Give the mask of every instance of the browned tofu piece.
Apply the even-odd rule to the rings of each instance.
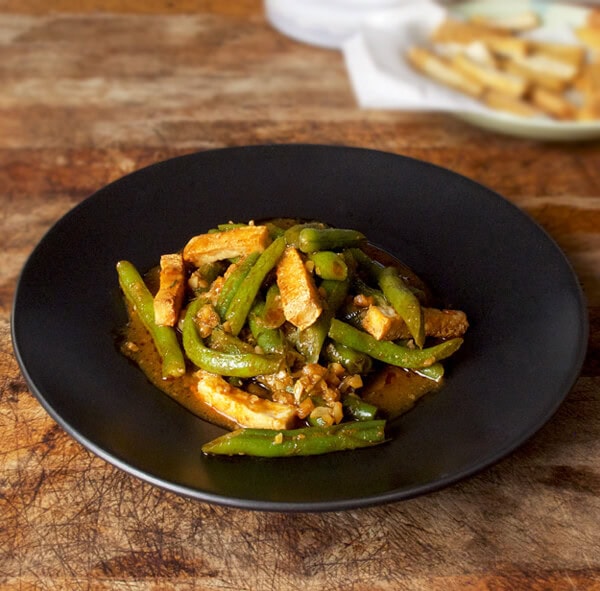
[[[280,292],[285,319],[300,329],[304,329],[312,325],[318,318],[322,311],[322,302],[312,276],[306,268],[302,257],[296,248],[290,246],[286,248],[277,266],[277,282]]]
[[[228,259],[264,251],[271,241],[268,228],[262,225],[254,226],[250,225],[235,228],[225,231],[199,235],[190,239],[184,248],[183,253],[184,260],[193,264],[197,267],[219,260]]]
[[[182,304],[185,291],[185,271],[183,259],[181,254],[166,254],[161,256],[160,261],[159,289],[154,298],[154,314],[156,324],[164,326],[173,326],[177,323],[181,309]]]
[[[265,429],[287,429],[293,427],[297,414],[297,410],[295,406],[268,400],[246,392],[233,386],[220,376],[201,370],[194,374],[198,380],[196,393],[200,399],[222,415],[233,421],[242,427]]]
[[[395,340],[405,333],[409,335],[408,330],[404,322],[390,306],[384,306],[370,305],[367,310],[362,320],[362,328],[378,340]]]
[[[379,306],[373,305],[368,308],[362,321],[362,328],[378,340],[393,340],[411,337],[406,325],[391,306]],[[468,328],[468,321],[465,313],[458,310],[441,310],[433,308],[423,308],[423,312],[426,336],[442,338],[449,338],[462,336]]]

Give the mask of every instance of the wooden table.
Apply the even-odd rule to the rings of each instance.
[[[340,54],[294,42],[269,28],[258,0],[155,0],[87,0],[0,0],[0,200],[1,206],[0,329],[0,589],[274,589],[430,590],[469,589],[600,589],[600,142],[557,144],[515,139],[482,131],[447,116],[358,110]],[[497,191],[532,215],[558,242],[578,272],[588,301],[591,329],[587,359],[575,387],[552,420],[515,454],[477,476],[429,496],[379,507],[336,513],[308,514],[259,513],[208,505],[159,490],[105,463],[64,434],[28,391],[10,345],[10,312],[18,272],[36,243],[56,220],[103,184],[152,162],[198,150],[265,142],[308,142],[371,147],[427,160],[469,176]]]

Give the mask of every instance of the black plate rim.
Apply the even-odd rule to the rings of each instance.
[[[589,333],[586,298],[573,266],[554,238],[526,212],[493,190],[466,176],[439,165],[408,156],[376,149],[332,144],[291,143],[259,144],[225,147],[185,154],[152,163],[116,179],[94,192],[69,210],[49,227],[25,261],[18,278],[11,311],[11,336],[16,360],[29,388],[44,409],[60,427],[84,447],[110,464],[149,484],[185,497],[218,505],[249,510],[277,512],[325,512],[365,508],[409,499],[436,492],[456,483],[474,476],[500,462],[531,439],[555,414],[573,387],[579,376],[586,356]],[[48,402],[31,377],[23,358],[14,320],[20,294],[21,281],[36,253],[44,247],[45,240],[60,224],[67,223],[70,218],[95,200],[98,196],[129,177],[146,173],[175,160],[197,157],[209,153],[255,150],[299,149],[345,150],[356,152],[379,153],[395,157],[459,177],[486,193],[488,198],[500,200],[514,210],[515,214],[524,218],[552,245],[565,266],[570,272],[577,295],[577,306],[580,313],[578,330],[580,337],[576,359],[564,381],[564,393],[536,422],[530,424],[528,432],[472,466],[430,483],[413,487],[409,490],[394,490],[363,497],[329,501],[280,501],[248,499],[241,496],[224,496],[176,484],[151,475],[122,459],[107,452],[64,420]]]

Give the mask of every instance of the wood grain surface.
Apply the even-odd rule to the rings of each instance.
[[[258,0],[77,1],[0,0],[0,589],[189,590],[455,590],[600,590],[600,142],[557,144],[516,139],[486,132],[444,115],[360,110],[356,105],[340,54],[291,41],[269,28]],[[265,142],[308,142],[371,147],[430,161],[471,177],[507,197],[538,221],[560,245],[578,273],[588,302],[590,319],[589,349],[580,379],[553,419],[515,454],[477,476],[429,496],[369,509],[317,514],[260,513],[208,505],[159,490],[107,464],[74,441],[50,418],[27,389],[11,348],[10,313],[17,276],[28,255],[50,226],[77,203],[108,182],[152,162],[198,150]]]

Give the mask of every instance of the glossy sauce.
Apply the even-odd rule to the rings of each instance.
[[[128,305],[129,321],[122,334],[120,341],[120,351],[135,363],[143,372],[151,383],[194,414],[208,421],[228,429],[232,429],[237,426],[234,422],[221,415],[195,395],[197,381],[194,375],[195,368],[190,367],[183,377],[165,380],[162,376],[162,365],[160,357],[148,332],[137,314]]]
[[[172,379],[163,379],[161,371],[161,360],[149,334],[133,309],[128,305],[129,321],[121,334],[120,345],[121,352],[139,366],[151,383],[190,411],[203,419],[228,429],[234,429],[237,425],[200,400],[195,394],[196,387],[195,368],[190,366],[186,374],[180,378]],[[396,417],[412,408],[418,399],[427,393],[439,390],[442,385],[405,369],[386,366],[373,375],[365,378],[365,387],[357,392],[367,401],[377,406],[384,417],[391,418]],[[409,284],[422,290],[427,301],[431,300],[431,294],[428,288],[414,272],[388,253],[370,244],[366,250],[370,256],[385,265],[392,265],[398,268],[401,275]],[[151,292],[155,292],[158,286],[158,268],[154,268],[147,273],[144,278]],[[283,222],[289,227],[293,221]]]

